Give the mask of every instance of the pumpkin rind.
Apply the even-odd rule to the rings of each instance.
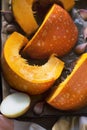
[[[63,9],[63,8],[58,5],[54,4],[47,15],[46,16],[42,24],[31,40],[29,42],[24,48],[22,52],[22,55],[26,57],[29,56],[32,58],[38,59],[47,58],[52,54],[55,53],[58,57],[61,56],[62,56],[68,53],[76,43],[78,35],[78,31],[76,26],[70,16],[67,12],[67,11]]]
[[[87,53],[84,53],[77,62],[73,70],[69,76],[61,83],[60,83],[54,91],[49,97],[47,100],[48,104],[49,104],[54,107],[58,109],[65,110],[70,110],[79,109],[85,106],[86,104],[87,106]]]
[[[35,94],[39,94],[44,92],[50,88],[58,77],[59,77],[63,69],[64,65],[65,64],[54,55],[52,55],[49,59],[44,65],[40,66],[35,65],[33,66],[28,64],[26,59],[23,59],[19,53],[22,47],[26,45],[24,44],[27,44],[28,40],[27,38],[20,34],[16,32],[14,32],[6,41],[5,45],[4,46],[1,61],[3,73],[5,78],[10,85],[11,86],[16,89],[21,91],[26,92],[33,95]]]

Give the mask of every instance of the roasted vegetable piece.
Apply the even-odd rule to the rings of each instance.
[[[73,0],[60,0],[62,3],[65,9],[69,11],[71,9],[72,9],[75,4],[75,1]]]
[[[31,100],[29,96],[29,95],[23,93],[18,92],[11,94],[6,97],[5,97],[1,103],[0,109],[1,108],[0,110],[3,115],[9,118],[16,118],[22,115],[27,112],[30,106]]]
[[[33,95],[35,94],[39,94],[44,92],[50,88],[58,77],[59,77],[63,69],[64,65],[65,64],[54,55],[53,54],[45,64],[41,66],[34,65],[29,65],[26,59],[23,59],[19,53],[22,47],[26,45],[28,41],[27,38],[20,34],[16,32],[14,32],[6,41],[5,45],[4,46],[1,61],[2,68],[4,76],[5,80],[6,79],[10,86],[11,86],[16,89]]]
[[[12,6],[13,14],[15,18],[15,19],[20,26],[24,31],[25,33],[29,35],[30,34],[34,32],[38,27],[38,25],[34,17],[34,13],[32,9],[33,1],[34,0],[21,0],[23,1],[19,0],[12,0]]]
[[[42,24],[38,30],[29,42],[24,48],[22,52],[22,55],[26,57],[29,56],[32,58],[37,59],[48,58],[51,54],[56,53],[57,56],[62,56],[68,53],[76,43],[78,36],[78,30],[76,26],[70,16],[67,12],[67,11],[63,9],[63,8],[56,4],[54,4],[46,16]]]
[[[81,108],[86,106],[87,104],[87,53],[84,53],[79,59],[76,64],[73,70],[69,76],[61,83],[60,83],[52,93],[47,100],[48,104],[49,104],[55,108],[57,109],[66,110],[70,110],[81,109]]]

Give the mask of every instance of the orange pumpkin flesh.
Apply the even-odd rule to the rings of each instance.
[[[32,10],[33,0],[21,0],[23,1],[19,0],[12,0],[12,8],[15,19],[20,26],[24,31],[24,32],[28,34],[28,35],[34,32],[38,27],[38,25],[34,17],[34,14]]]
[[[68,10],[73,9],[71,8],[75,5],[75,1],[73,0],[60,0],[62,3],[65,9]]]
[[[83,54],[77,62],[77,63],[74,68],[72,72],[63,82],[59,84],[52,94],[51,94],[47,100],[48,103],[54,107],[58,109],[65,110],[69,110],[80,109],[80,108],[85,106],[86,104],[87,106],[87,53]]]
[[[35,65],[33,66],[28,64],[26,59],[23,59],[19,53],[19,52],[24,45],[28,42],[27,38],[20,34],[16,32],[14,32],[7,40],[4,46],[1,61],[3,73],[5,78],[10,85],[11,86],[16,89],[21,91],[26,92],[33,95],[36,94],[40,94],[44,92],[50,88],[58,77],[59,77],[63,69],[64,65],[64,63],[55,56],[53,54],[49,59],[44,65],[40,66]]]
[[[76,26],[75,25],[73,21],[67,12],[61,7],[55,4],[54,4],[49,12],[46,17],[42,24],[36,33],[33,37],[24,48],[22,52],[22,55],[26,57],[29,56],[32,58],[38,59],[45,58],[49,57],[51,54],[55,53],[59,56],[62,56],[69,52],[75,44],[77,40],[78,35],[78,31]]]

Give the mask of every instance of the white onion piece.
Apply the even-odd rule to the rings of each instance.
[[[7,117],[10,118],[14,118],[18,117],[22,115],[26,112],[27,112],[27,111],[29,108],[31,100],[29,96],[29,95],[23,93],[17,92],[18,93],[14,93],[10,95],[9,95],[2,101],[0,109],[2,114]]]

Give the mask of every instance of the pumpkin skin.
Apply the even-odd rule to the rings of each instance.
[[[87,105],[87,53],[84,53],[79,59],[76,64],[73,70],[69,76],[61,83],[60,83],[52,93],[47,100],[47,103],[54,107],[54,108],[62,110],[73,110],[80,109],[85,106]]]
[[[22,52],[22,55],[25,57],[31,56],[29,57],[36,59],[41,59],[48,58],[51,54],[55,53],[58,57],[62,56],[68,53],[76,43],[78,35],[78,31],[76,26],[68,13],[63,8],[58,5],[54,4],[47,15],[42,24],[38,30],[33,37],[24,48]]]
[[[3,49],[1,60],[1,64],[4,77],[6,79],[10,86],[18,90],[31,94],[31,95],[40,94],[44,92],[50,88],[58,77],[59,77],[64,67],[64,63],[60,60],[54,55],[52,55],[49,59],[44,65],[40,66],[35,65],[33,66],[28,64],[26,59],[22,58],[20,54],[19,53],[22,47],[26,45],[28,41],[28,39],[22,35],[16,32],[12,33],[8,39],[7,39]]]
[[[12,0],[12,8],[13,14],[15,18],[15,19],[17,22],[27,35],[29,35],[35,31],[36,31],[36,30],[38,27],[38,25],[34,17],[34,14],[32,10],[33,0],[21,0],[23,1],[19,0]]]

